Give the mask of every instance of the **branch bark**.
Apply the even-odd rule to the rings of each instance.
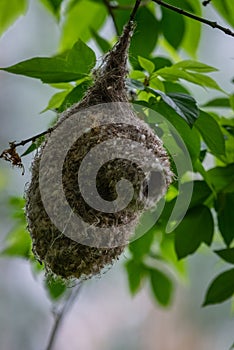
[[[219,30],[223,32],[227,35],[234,37],[234,32],[232,31],[228,28],[226,28],[218,24],[217,22],[208,20],[202,17],[197,16],[180,8],[176,7],[165,2],[160,0],[151,0],[156,3],[158,3],[157,4],[169,9],[182,15],[190,18],[205,24],[213,28],[219,29]]]
[[[111,16],[114,26],[115,30],[117,35],[120,36],[120,33],[117,23],[113,9],[113,8],[110,3],[109,0],[103,0],[105,7],[106,5],[107,11],[108,11],[110,16]]]
[[[206,0],[202,2],[203,7],[204,6],[207,6],[212,0]]]
[[[72,291],[69,297],[66,301],[61,311],[56,314],[55,317],[55,321],[49,340],[46,350],[53,350],[55,343],[56,338],[58,331],[65,316],[73,304],[80,291],[81,287],[81,283],[79,283]]]

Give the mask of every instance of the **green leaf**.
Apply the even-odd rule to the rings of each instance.
[[[190,95],[190,93],[187,88],[186,88],[180,84],[178,83],[169,82],[165,81],[164,84],[165,88],[165,92],[168,93],[181,93],[185,94]]]
[[[214,252],[218,255],[224,260],[229,263],[234,264],[234,248],[226,248],[228,249],[217,250]]]
[[[27,0],[10,0],[12,1],[6,0],[1,0],[0,3],[0,35],[10,26],[16,21],[18,17],[25,14],[27,10],[28,2]]]
[[[146,58],[139,56],[138,55],[138,60],[141,67],[150,74],[154,73],[155,67],[154,63],[149,60],[146,59]]]
[[[206,87],[220,91],[224,92],[215,80],[208,76],[202,74],[196,73],[195,74],[189,73],[189,75],[190,81],[189,79],[187,80],[193,83],[201,86]]]
[[[137,27],[134,32],[131,42],[129,51],[129,55],[131,63],[134,63],[134,57],[135,59],[135,65],[137,62],[137,57],[139,56],[148,57],[154,49],[156,45],[158,37],[159,31],[159,23],[152,12],[146,7],[141,7],[138,11],[135,18],[137,25]],[[149,33],[153,33],[153,35],[149,35]]]
[[[64,51],[71,48],[77,40],[78,37],[86,43],[92,36],[90,28],[96,31],[101,28],[104,23],[107,14],[106,9],[103,4],[86,0],[76,1],[75,5],[70,7],[70,9],[66,15],[65,20],[63,24],[62,32],[60,44],[60,50]]]
[[[7,235],[5,239],[5,247],[0,253],[0,255],[5,256],[14,256],[28,258],[30,257],[31,249],[31,239],[29,234],[26,228],[26,220],[24,211],[25,203],[25,199],[21,197],[15,197],[10,197],[9,201],[9,205],[11,210],[11,216],[15,222],[15,226]]]
[[[21,153],[21,157],[25,156],[31,153],[35,150],[37,149],[37,147],[36,143],[32,142],[31,144],[26,150],[22,155]]]
[[[234,203],[234,193],[219,193],[215,204],[215,208],[217,212],[218,220],[218,224],[220,232],[227,246],[229,246],[233,240],[234,238],[234,217],[233,213]]]
[[[205,181],[196,180],[194,181],[193,182],[193,192],[191,200],[189,206],[190,208],[195,207],[204,203],[209,197],[212,193],[211,189],[210,188]],[[185,191],[186,191],[186,187],[190,184],[184,183],[183,186]]]
[[[56,89],[61,90],[69,90],[73,88],[73,85],[70,83],[55,83],[53,84],[54,83],[50,84],[50,86]]]
[[[231,94],[229,98],[230,105],[233,111],[234,111],[234,94]]]
[[[162,7],[162,13],[161,26],[163,34],[166,39],[170,45],[176,49],[179,47],[183,39],[184,34],[185,30],[185,21],[183,16],[168,9]],[[175,22],[176,24],[176,31],[175,28]]]
[[[199,113],[198,106],[197,108],[196,101],[189,95],[188,95],[180,93],[170,93],[166,94],[161,91],[153,89],[153,88],[148,87],[144,90],[151,92],[157,96],[161,96],[161,97],[165,103],[169,105],[172,109],[174,109],[176,113],[180,116],[191,126],[192,126],[198,117]]]
[[[163,235],[163,237],[160,246],[161,254],[164,259],[168,262],[171,263],[172,268],[176,270],[182,277],[185,277],[186,275],[186,268],[184,260],[178,260],[177,256],[175,252],[174,245],[174,236],[172,235]]]
[[[145,268],[143,264],[138,261],[133,260],[129,260],[125,265],[126,270],[127,270],[129,286],[131,294],[134,295],[137,293],[141,286],[143,279],[145,276]]]
[[[219,125],[213,117],[209,114],[203,111],[200,111],[200,114],[194,125],[199,131],[204,141],[210,150],[213,154],[218,156],[221,155],[225,155],[225,145],[224,136]]]
[[[223,1],[217,0],[212,0],[212,4],[221,15],[233,28],[234,26],[234,12],[233,1],[231,0],[221,0]]]
[[[190,155],[193,162],[199,157],[200,151],[200,140],[198,132],[193,128],[191,129],[188,125],[175,111],[162,101],[159,102],[159,103],[149,106],[154,110],[159,113],[167,119],[176,129],[179,134],[182,138]],[[181,149],[181,144],[180,140],[177,141],[178,137],[177,135],[173,133],[173,138],[178,144],[179,148],[183,151],[183,146]],[[153,114],[153,119],[148,119],[148,123],[157,123],[157,119]],[[165,140],[168,142],[171,140]]]
[[[194,253],[199,247],[202,242],[205,242],[208,246],[212,242],[214,230],[214,224],[212,215],[208,207],[201,205],[190,209],[189,210],[179,225],[175,228],[175,248],[178,258],[180,259]]]
[[[73,46],[71,50],[68,51],[67,58],[67,63],[69,67],[74,68],[77,72],[81,72],[83,74],[88,74],[90,71],[95,65],[96,61],[96,57],[94,51],[81,40],[78,40]]]
[[[58,112],[62,112],[73,105],[81,100],[88,88],[91,84],[91,80],[85,80],[73,89],[68,93],[60,106],[59,105]]]
[[[5,248],[1,251],[0,255],[3,256],[13,256],[18,257],[29,258],[31,250],[31,241],[30,236],[27,230],[26,229],[26,225],[19,224],[9,233],[8,234],[6,240],[6,244]]]
[[[234,163],[230,164],[225,167],[217,167],[210,169],[207,173],[207,175],[211,184],[212,184],[216,192],[234,192]]]
[[[135,260],[141,260],[145,255],[149,253],[154,237],[155,233],[155,229],[153,228],[150,229],[150,230],[141,237],[134,241],[129,244],[129,249],[133,255]]]
[[[63,0],[40,0],[47,9],[59,20],[60,15],[58,14],[60,14],[60,10]]]
[[[180,68],[174,67],[174,64],[173,66],[160,69],[157,71],[157,74],[166,80],[173,81],[178,81],[179,79],[183,79],[187,81],[203,87],[206,87],[221,91],[223,92],[223,91],[216,82],[215,80],[210,77],[203,74],[197,73],[189,72]]]
[[[187,121],[190,126],[192,126],[198,117],[199,113],[197,105],[195,99],[189,95],[181,93],[168,93],[167,96],[169,96],[175,104],[177,108],[176,112],[183,118]]]
[[[205,107],[209,107],[226,108],[230,108],[230,100],[228,98],[224,98],[220,97],[221,98],[216,98],[209,101],[202,106]]]
[[[234,268],[233,268],[222,273],[215,278],[210,285],[206,294],[205,299],[203,306],[220,303],[230,298],[234,293]]]
[[[25,203],[25,199],[21,197],[14,196],[9,198],[9,204],[11,211],[11,216],[13,219],[17,219],[21,224],[25,224],[26,227],[25,211],[24,213]]]
[[[180,68],[184,70],[189,71],[201,73],[213,72],[218,71],[218,69],[200,62],[191,60],[183,60],[185,61],[181,61],[173,65],[173,67],[178,68]]]
[[[47,106],[41,113],[43,113],[49,110],[55,110],[60,107],[65,98],[69,93],[69,90],[64,90],[66,91],[61,91],[53,95],[50,99]]]
[[[151,88],[152,87],[154,89],[159,90],[163,92],[165,91],[164,84],[157,76],[152,75],[149,80],[149,84]]]
[[[57,277],[52,277],[50,276],[46,278],[45,285],[51,299],[53,300],[57,300],[62,297],[65,292],[67,288],[65,283],[61,278]]]
[[[157,56],[155,57],[151,57],[150,59],[154,64],[156,69],[158,70],[162,68],[171,66],[172,64],[172,62],[166,57],[161,56]]]
[[[90,30],[92,34],[92,38],[94,39],[96,43],[103,53],[107,53],[110,49],[111,51],[111,46],[108,41],[99,35],[98,32],[91,28]]]
[[[46,83],[58,83],[63,82],[74,81],[82,78],[86,76],[94,66],[96,62],[95,53],[84,43],[80,40],[74,44],[72,49],[66,52],[66,54],[62,56],[56,56],[49,58],[44,57],[34,58],[24,61],[12,66],[5,68],[1,68],[2,70],[13,73],[27,76],[40,79]]]
[[[153,269],[151,268],[149,269],[151,285],[154,296],[160,305],[165,306],[169,305],[171,301],[172,298],[173,286],[171,279],[169,279],[167,275],[157,269]]]
[[[141,90],[141,91],[145,90],[145,87],[143,83],[135,79],[127,79],[126,82],[127,87],[131,88],[129,89],[134,89]]]

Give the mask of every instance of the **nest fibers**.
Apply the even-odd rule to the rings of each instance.
[[[127,71],[126,66],[128,48],[133,26],[131,21],[125,28],[123,33],[115,47],[105,57],[102,66],[95,73],[95,81],[82,100],[64,113],[42,146],[32,165],[32,179],[26,194],[26,211],[29,229],[33,242],[33,251],[38,260],[44,262],[47,271],[66,278],[86,278],[99,273],[103,267],[111,264],[122,252],[131,237],[143,211],[152,207],[165,193],[171,181],[172,175],[168,158],[161,141],[144,121],[139,119],[129,104],[124,82]]]

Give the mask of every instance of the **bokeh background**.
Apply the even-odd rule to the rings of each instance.
[[[232,316],[230,301],[217,306],[201,308],[205,290],[210,281],[223,267],[215,256],[202,250],[200,254],[188,259],[189,280],[178,281],[172,307],[165,310],[158,306],[151,295],[150,288],[146,285],[136,297],[131,297],[128,288],[126,274],[123,267],[127,252],[118,263],[101,277],[86,282],[77,300],[65,319],[59,332],[55,347],[56,350],[214,350],[229,350],[234,340],[234,320]],[[43,275],[39,278],[34,276],[28,262],[17,258],[0,258],[0,350],[44,350],[54,321],[50,301],[43,287]],[[9,141],[21,140],[46,129],[54,116],[53,112],[40,113],[46,106],[54,90],[36,80],[0,72],[0,150],[5,148]],[[19,19],[0,39],[0,66],[4,67],[34,56],[48,56],[56,52],[59,40],[59,29],[56,23],[39,2],[35,0],[31,0],[27,15]],[[231,80],[234,74],[234,50],[233,39],[216,30],[203,27],[204,32],[197,59],[221,69],[214,77],[227,92],[233,91]],[[4,238],[13,225],[8,205],[8,197],[23,195],[25,185],[30,179],[29,169],[32,158],[28,156],[24,160],[26,172],[22,177],[21,170],[15,169],[1,161],[0,166],[0,248],[4,246]],[[202,103],[216,95],[212,92],[193,87],[194,94]],[[223,25],[222,21],[209,7],[207,17],[217,20]],[[110,22],[103,30],[103,36],[108,35],[112,27]],[[161,50],[156,50],[156,54],[163,54]]]

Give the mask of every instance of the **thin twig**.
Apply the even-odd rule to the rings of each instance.
[[[118,4],[120,3],[116,3],[112,2],[114,3],[110,3],[111,8],[114,10],[131,10],[135,7],[134,6],[129,4],[130,5],[125,4],[127,5]],[[139,6],[140,7],[144,7],[148,5],[151,1],[152,0],[144,0],[146,1],[141,1],[141,2]]]
[[[33,142],[40,137],[52,132],[54,128],[50,128],[45,131],[31,137],[27,139],[21,141],[17,143],[15,141],[11,142],[9,142],[9,145],[10,147],[4,150],[3,151],[0,155],[0,157],[9,162],[14,166],[16,166],[23,169],[22,174],[23,176],[24,174],[24,166],[22,162],[21,156],[17,153],[16,148],[19,146],[23,146],[28,143],[31,142]]]
[[[120,36],[120,33],[117,23],[113,9],[113,8],[110,3],[109,0],[103,0],[104,3],[112,19],[115,29],[117,35]]]
[[[141,0],[136,0],[134,7],[130,15],[129,20],[129,21],[133,21],[135,17],[137,11],[141,3]]]
[[[114,12],[114,10],[119,9],[123,9],[127,10],[128,9],[132,9],[132,11],[129,17],[129,22],[134,20],[135,16],[137,11],[140,6],[143,6],[143,2],[141,5],[141,0],[136,0],[135,5],[133,6],[124,5],[122,6],[117,4],[113,4],[107,0],[103,0],[104,3],[107,8],[110,15],[112,19],[116,32],[117,35],[120,36],[120,32],[118,27]],[[149,0],[144,2],[144,5],[145,7],[148,2],[149,4]]]
[[[204,6],[207,6],[212,0],[206,0],[202,2],[203,7]]]
[[[52,132],[53,130],[53,128],[50,128],[42,132],[27,139],[21,141],[17,143],[13,142],[10,143],[14,145],[14,147],[23,146],[28,143],[31,142],[36,142],[34,141],[40,137]]]
[[[164,7],[169,9],[182,15],[193,19],[200,22],[208,25],[213,28],[215,28],[220,30],[226,34],[234,37],[234,32],[233,32],[228,28],[226,28],[218,24],[217,22],[208,20],[204,18],[197,16],[180,8],[174,6],[164,2],[165,1],[157,0],[151,0],[154,2]]]
[[[72,291],[69,297],[66,301],[61,311],[56,314],[55,322],[52,330],[46,350],[51,350],[53,349],[57,333],[65,316],[71,307],[75,300],[81,288],[81,283],[79,283]]]

